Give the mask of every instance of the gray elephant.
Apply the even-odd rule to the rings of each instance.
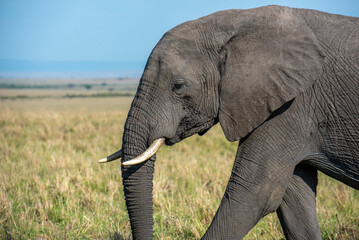
[[[242,239],[259,220],[267,214],[276,211],[287,239],[321,239],[316,213],[316,191],[318,170],[358,190],[359,188],[359,18],[328,14],[318,11],[275,6],[269,6],[248,10],[233,10],[223,11],[179,25],[165,34],[150,55],[128,115],[124,130],[122,149],[100,162],[109,162],[122,156],[122,173],[125,198],[134,239],[153,239],[153,222],[152,191],[155,153],[162,144],[172,145],[194,134],[203,134],[219,121],[227,140],[232,141],[240,140],[231,176],[217,212],[203,239]]]

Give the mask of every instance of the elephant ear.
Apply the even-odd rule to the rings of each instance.
[[[321,69],[324,61],[318,41],[312,31],[298,15],[287,9],[285,13],[270,14],[264,18],[260,18],[262,22],[249,21],[240,27],[239,32],[227,42],[220,52],[220,63],[219,67],[221,78],[219,90],[220,98],[219,121],[226,137],[230,141],[235,141],[244,137],[266,120],[273,112],[287,102],[291,100],[311,86],[321,73]]]

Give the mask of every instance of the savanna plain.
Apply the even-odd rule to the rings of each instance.
[[[0,146],[0,239],[131,239],[131,231],[123,195],[120,166],[120,161],[100,165],[97,160],[120,149],[124,123],[138,82],[120,79],[121,85],[114,81],[85,84],[48,85],[44,87],[23,85],[0,85]],[[218,207],[230,175],[238,143],[231,143],[226,140],[219,126],[216,126],[202,137],[193,136],[173,146],[161,148],[157,155],[154,183],[154,239],[200,239],[208,227]],[[343,184],[320,173],[317,197],[319,224],[324,239],[359,239],[359,192]],[[244,239],[285,239],[275,214],[271,213],[261,220]]]

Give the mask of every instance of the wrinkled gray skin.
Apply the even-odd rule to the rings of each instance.
[[[231,176],[219,208],[203,239],[242,239],[255,224],[267,214],[276,210],[287,239],[321,239],[316,213],[317,169],[354,188],[359,190],[359,22],[357,18],[334,15],[316,11],[275,6],[270,6],[250,10],[232,10],[220,12],[180,25],[166,33],[151,53],[127,118],[123,139],[123,161],[129,160],[143,152],[157,138],[165,137],[168,145],[174,144],[196,133],[203,134],[215,124],[219,122],[227,139],[231,141],[240,141]],[[133,166],[122,166],[124,191],[134,239],[153,239],[152,186],[155,156],[146,162]]]

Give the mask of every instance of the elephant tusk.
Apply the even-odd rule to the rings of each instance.
[[[98,162],[101,163],[105,163],[116,160],[122,157],[122,149],[120,149],[120,150],[116,152],[105,158],[100,159]]]
[[[147,150],[137,157],[133,159],[122,163],[124,165],[135,165],[143,162],[147,160],[155,154],[163,144],[165,140],[165,138],[160,138],[156,140],[155,140]]]

